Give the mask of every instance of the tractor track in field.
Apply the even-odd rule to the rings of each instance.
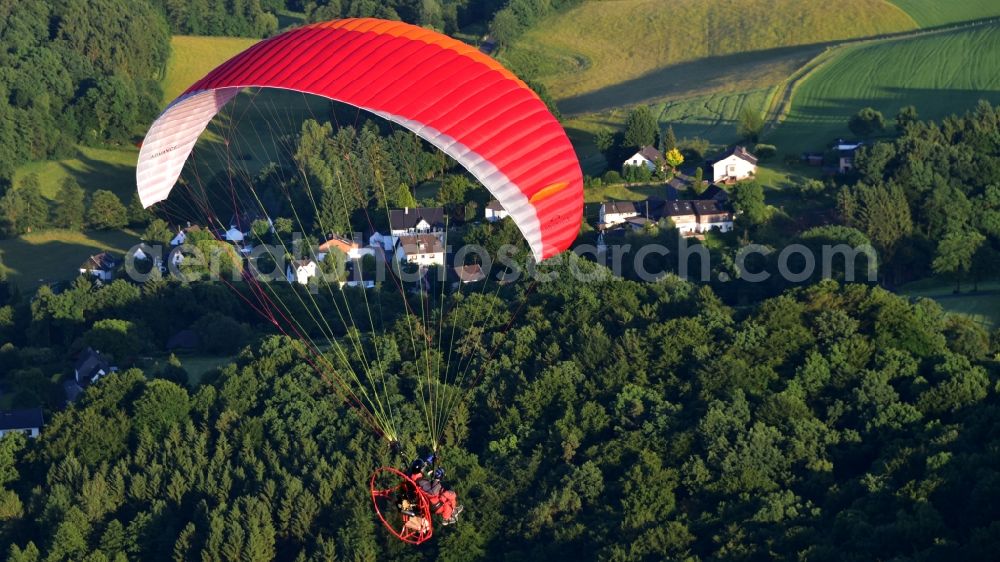
[[[764,118],[764,136],[773,131],[787,116],[790,111],[795,93],[801,84],[830,61],[836,59],[845,49],[887,42],[901,41],[921,37],[992,25],[1000,23],[1000,17],[992,17],[928,28],[881,35],[849,39],[830,44],[821,52],[806,62],[776,87],[767,105]]]

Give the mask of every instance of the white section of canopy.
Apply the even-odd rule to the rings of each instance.
[[[239,88],[221,88],[192,92],[177,99],[157,118],[147,133],[140,150],[136,174],[139,198],[144,208],[166,199],[174,186],[196,142],[209,123],[222,107],[237,95]],[[510,214],[528,242],[536,261],[541,261],[543,254],[541,227],[534,207],[518,186],[490,162],[457,140],[426,125],[401,116],[361,107],[410,130],[456,160],[485,186]]]

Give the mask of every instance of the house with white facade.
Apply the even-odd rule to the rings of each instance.
[[[442,267],[445,263],[445,251],[441,238],[435,234],[409,234],[399,236],[396,252],[396,257],[399,261],[424,266],[437,265]]]
[[[663,163],[663,157],[655,147],[649,146],[643,146],[634,154],[627,159],[623,164],[623,171],[626,166],[644,166],[652,172],[654,172],[662,167]]]
[[[107,252],[101,253],[90,256],[80,267],[78,272],[82,275],[90,275],[102,281],[111,281],[114,277],[116,269],[123,263],[121,259]]]
[[[503,219],[509,216],[509,212],[502,206],[498,200],[492,199],[487,205],[484,212],[486,221],[495,222]]]
[[[405,234],[425,233],[442,231],[445,225],[444,214],[444,209],[440,207],[430,208],[408,208],[389,210],[390,233],[394,236]]]
[[[598,229],[608,229],[624,223],[627,219],[641,215],[640,210],[641,202],[629,202],[625,201],[621,202],[612,201],[612,202],[603,203],[599,209],[598,225]]]
[[[335,235],[332,235],[329,239],[320,245],[317,249],[317,261],[322,262],[328,252],[335,248],[341,251],[349,260],[358,260],[365,256],[375,256],[375,249],[371,247],[364,247],[356,241]]]
[[[40,406],[35,408],[8,410],[0,410],[0,438],[10,433],[20,432],[31,438],[37,438],[43,425],[43,414]]]
[[[664,218],[669,218],[682,236],[689,236],[698,232],[699,225],[697,216],[694,206],[691,201],[683,200],[676,201],[665,201],[663,211]]]
[[[723,232],[730,232],[733,228],[733,212],[727,209],[723,202],[713,199],[699,200],[692,202],[697,218],[697,223],[696,232],[701,233],[709,232],[714,229]]]
[[[170,245],[175,247],[185,243],[191,233],[199,232],[202,228],[197,225],[191,225],[190,223],[185,227],[178,227],[178,233],[170,240]]]
[[[757,158],[746,150],[744,146],[736,146],[728,151],[712,164],[713,176],[713,181],[717,183],[730,183],[743,180],[748,179],[756,175],[757,167]]]
[[[286,267],[286,278],[289,283],[296,283],[304,285],[308,284],[310,280],[318,273],[318,267],[316,261],[308,259],[292,260]]]

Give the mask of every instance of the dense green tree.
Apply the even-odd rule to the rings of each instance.
[[[101,229],[116,229],[124,227],[128,222],[128,216],[127,209],[113,192],[105,190],[97,190],[92,194],[86,217],[89,226]]]
[[[627,148],[636,148],[655,145],[658,128],[656,118],[648,106],[641,105],[629,111],[626,117],[623,144]]]
[[[901,107],[896,116],[896,129],[898,133],[904,133],[909,126],[917,122],[919,117],[916,107],[912,105]]]
[[[848,127],[853,134],[859,137],[867,138],[880,133],[885,129],[885,119],[882,113],[870,107],[865,107],[852,116],[848,123]]]
[[[737,135],[744,141],[748,143],[757,143],[763,131],[764,126],[764,122],[760,112],[749,106],[744,106],[739,115],[737,122]]]
[[[169,243],[173,238],[175,234],[166,222],[161,219],[154,219],[145,230],[142,236],[142,240],[149,244],[154,245],[158,244],[165,245]]]
[[[763,188],[757,181],[744,181],[736,184],[732,190],[732,199],[734,208],[752,224],[759,224],[765,221],[767,217],[767,209],[764,198]]]
[[[72,176],[62,179],[57,197],[54,218],[55,226],[72,230],[82,230],[84,226],[85,208],[85,192]]]
[[[131,321],[118,319],[103,319],[95,322],[90,330],[84,334],[83,341],[85,345],[110,355],[119,362],[123,362],[134,356],[144,347],[143,342],[145,335],[139,327]]]
[[[970,271],[973,257],[980,246],[986,240],[983,235],[975,231],[952,231],[945,235],[939,242],[936,255],[933,261],[932,266],[935,272],[941,274],[950,274],[954,276],[956,283],[956,292],[961,291],[961,280]]]

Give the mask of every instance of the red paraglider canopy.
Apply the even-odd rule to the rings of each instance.
[[[386,528],[402,541],[412,544],[418,545],[430,539],[433,534],[433,529],[429,499],[412,478],[393,468],[381,467],[372,474],[370,481],[371,495],[377,515]]]

